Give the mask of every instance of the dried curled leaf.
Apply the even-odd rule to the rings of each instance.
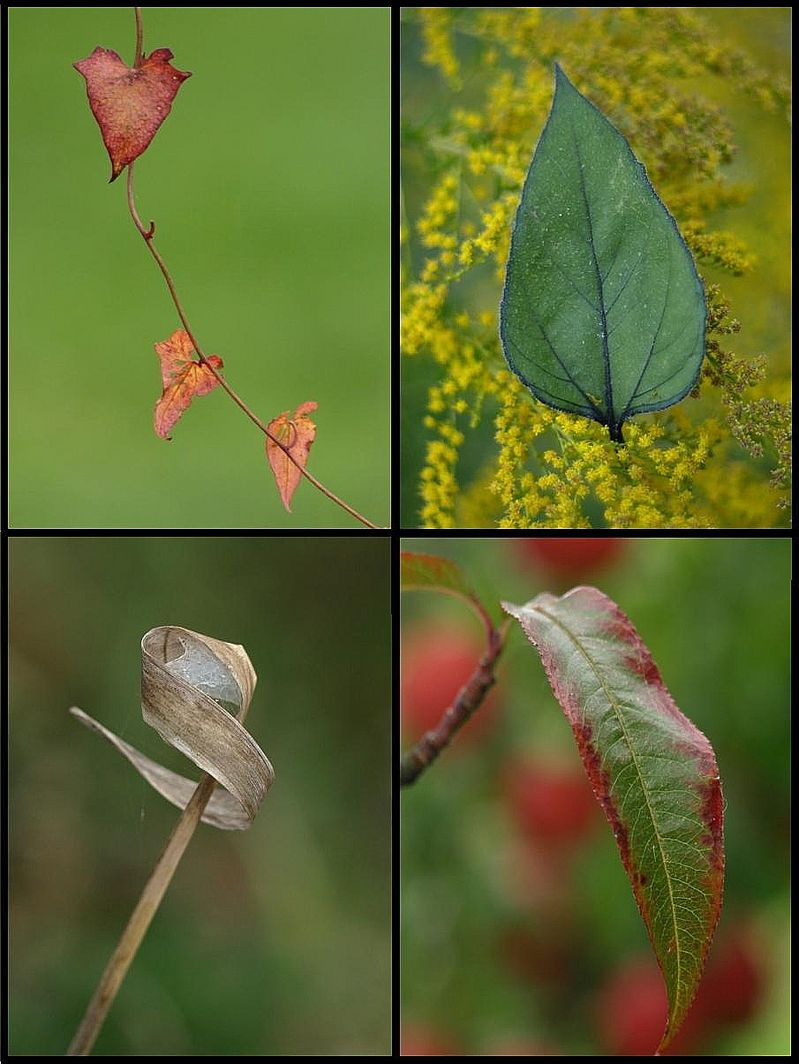
[[[171,66],[172,52],[166,48],[159,49],[144,57],[140,66],[129,68],[115,51],[97,47],[89,57],[73,64],[86,81],[89,104],[101,131],[102,137],[112,163],[112,182],[124,168],[145,151],[158,129],[170,112],[173,101],[181,85],[190,75]]]
[[[304,469],[316,434],[316,425],[307,415],[317,409],[318,404],[312,400],[299,405],[293,415],[285,411],[268,423],[268,430],[287,447],[293,457]],[[287,511],[291,512],[291,500],[301,478],[300,471],[283,450],[267,437],[266,452],[282,501]]]
[[[161,438],[170,439],[169,432],[189,406],[194,397],[206,395],[220,383],[209,367],[222,368],[223,360],[217,355],[208,355],[207,364],[194,360],[195,349],[186,330],[178,329],[167,340],[154,344],[160,363],[163,388],[155,407],[154,420],[155,433]]]
[[[169,744],[179,750],[226,789],[213,795],[202,816],[202,821],[224,830],[244,830],[251,824],[263,798],[274,780],[274,772],[269,760],[241,723],[222,707],[224,702],[239,708],[242,719],[248,709],[256,683],[256,675],[244,648],[174,626],[153,628],[142,638],[142,717]],[[70,711],[78,720],[110,741],[163,797],[182,810],[187,805],[198,784],[158,765],[75,706]]]

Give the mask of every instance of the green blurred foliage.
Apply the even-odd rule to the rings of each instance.
[[[175,623],[246,647],[259,677],[247,725],[275,766],[276,781],[250,830],[227,833],[200,825],[114,1004],[95,1048],[102,1055],[225,1055],[380,1054],[390,1052],[391,688],[389,543],[378,538],[22,538],[10,541],[10,967],[9,1046],[14,1055],[63,1055],[104,966],[178,815],[110,746],[75,722],[66,709],[77,704],[133,745],[175,770],[197,779],[198,771],[142,722],[139,705],[140,639],[153,626]]]
[[[652,952],[606,821],[571,851],[553,900],[535,885],[548,868],[549,851],[533,851],[513,819],[505,785],[507,766],[526,757],[581,767],[571,730],[549,687],[537,654],[515,625],[497,671],[504,694],[496,725],[479,746],[454,744],[401,798],[401,987],[403,1027],[442,1032],[469,1053],[484,1053],[502,1042],[544,1043],[565,1054],[604,1052],[597,1038],[597,996],[629,958]],[[660,538],[627,540],[622,555],[603,571],[574,571],[570,579],[520,556],[517,541],[403,539],[403,549],[430,552],[457,560],[497,619],[500,599],[522,604],[544,590],[560,594],[576,583],[596,584],[622,606],[649,647],[677,704],[711,740],[718,758],[725,800],[726,885],[717,939],[754,924],[766,988],[758,1012],[746,1026],[724,1029],[702,1047],[707,1054],[788,1053],[788,958],[790,778],[790,541],[764,538]],[[448,596],[414,592],[402,595],[403,631],[421,620],[478,628],[468,609]]]
[[[216,8],[144,9],[144,50],[170,46],[177,69],[192,71],[165,123],[135,168],[140,216],[157,222],[156,243],[167,262],[195,333],[206,352],[222,355],[228,381],[263,421],[312,398],[319,403],[312,472],[343,498],[378,522],[388,521],[389,463],[389,9]],[[15,8],[9,14],[11,527],[349,527],[353,520],[306,483],[297,493],[294,517],[283,510],[265,458],[263,437],[220,390],[196,402],[167,446],[152,430],[152,412],[161,384],[153,346],[180,326],[166,287],[128,216],[124,174],[109,187],[110,163],[86,98],[85,83],[71,65],[102,44],[132,62],[135,37],[131,8]]]

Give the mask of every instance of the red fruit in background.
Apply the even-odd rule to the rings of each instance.
[[[512,546],[523,565],[532,565],[537,569],[573,582],[579,582],[610,566],[619,560],[627,550],[628,541],[615,537],[548,537],[512,539]]]
[[[754,1014],[762,998],[763,980],[762,964],[755,943],[747,932],[737,929],[727,937],[718,939],[711,950],[706,969],[697,996],[695,1008],[700,1009],[708,1019],[718,1023],[746,1021]]]
[[[420,1056],[443,1055],[462,1055],[462,1050],[445,1035],[431,1029],[414,1026],[409,1028],[403,1028],[401,1034],[400,1055],[416,1055]]]
[[[726,1023],[747,1021],[754,1014],[762,998],[763,986],[762,964],[754,941],[746,931],[737,929],[714,942],[695,1000],[674,1040],[663,1055],[683,1055],[693,1053],[697,1046]],[[598,997],[598,1017],[600,1037],[604,1049],[611,1055],[651,1055],[662,1037],[667,1011],[665,988],[655,960],[641,957],[629,962],[616,972]]]
[[[571,844],[582,841],[602,819],[589,781],[579,766],[570,767],[554,765],[543,761],[529,761],[513,765],[506,771],[505,790],[512,817],[524,834],[535,842],[550,845]]]
[[[486,649],[478,634],[473,635],[447,623],[438,621],[415,625],[403,635],[401,653],[401,677],[400,684],[402,729],[408,740],[415,741],[438,724],[444,712],[452,703],[475,670]],[[493,726],[499,702],[498,689],[495,685],[469,721],[458,733],[452,745],[453,749],[463,742],[477,739]]]
[[[661,1040],[667,1019],[667,1003],[666,992],[662,977],[654,957],[638,957],[626,963],[614,973],[609,982],[599,994],[597,1005],[598,1034],[604,1051],[613,1056],[652,1056]],[[678,1055],[691,1054],[699,1041],[703,1027],[702,1020],[695,1009],[691,1009],[677,1035],[665,1051],[663,1055]]]
[[[655,963],[648,963],[639,960],[628,964],[616,972],[600,995],[598,1006],[599,1033],[602,1046],[607,1053],[618,1056],[653,1055],[663,1034],[667,1015],[666,993],[661,975]]]

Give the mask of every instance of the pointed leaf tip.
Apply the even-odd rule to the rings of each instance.
[[[154,344],[160,363],[163,389],[154,411],[154,426],[156,434],[163,439],[171,439],[169,432],[189,406],[194,396],[203,396],[213,390],[219,383],[209,366],[219,369],[224,365],[222,359],[216,355],[207,356],[207,365],[194,359],[195,350],[187,333],[179,328],[167,340]]]
[[[289,449],[292,457],[305,469],[311,447],[316,435],[316,425],[308,415],[317,409],[318,403],[314,401],[308,401],[299,405],[293,413],[285,411],[268,423],[268,430]],[[281,499],[286,510],[291,513],[291,501],[302,475],[296,465],[272,439],[266,438],[266,454],[276,482]]]
[[[544,593],[523,606],[502,603],[539,652],[549,683],[573,730],[581,758],[595,794],[609,822],[666,985],[669,1017],[659,1049],[665,1048],[677,1032],[696,994],[721,908],[724,870],[722,794],[717,763],[710,742],[676,706],[647,647],[628,618],[613,601],[595,588],[579,586],[560,598]]]
[[[85,78],[89,103],[98,125],[112,164],[111,182],[115,180],[124,168],[145,151],[158,129],[169,113],[177,91],[191,73],[175,69],[170,63],[173,53],[167,48],[158,49],[143,58],[142,64],[135,68],[128,67],[116,52],[98,46],[89,57],[72,65]]]

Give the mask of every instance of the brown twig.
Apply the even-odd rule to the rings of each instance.
[[[134,13],[136,25],[136,42],[134,62],[134,68],[138,68],[142,64],[143,58],[143,27],[140,7],[134,7]]]
[[[445,710],[437,726],[423,735],[413,747],[402,756],[400,764],[400,787],[412,784],[441,753],[479,707],[495,682],[495,665],[503,649],[508,628],[508,622],[504,622],[498,630],[488,619],[487,624],[488,643],[487,648],[470,679],[460,691],[451,706]]]
[[[297,460],[286,445],[274,435],[237,394],[215,367],[209,363],[198,343],[189,322],[166,264],[153,242],[155,222],[151,221],[149,227],[145,227],[137,210],[134,188],[134,162],[128,164],[127,183],[127,198],[129,210],[133,221],[155,261],[165,281],[179,317],[189,337],[201,363],[205,364],[231,399],[273,444],[280,448],[304,478],[329,499],[365,526],[372,529],[378,529],[382,527],[369,520],[324,485]],[[140,8],[134,8],[136,23],[136,47],[135,66],[139,66],[142,60],[143,32]]]

